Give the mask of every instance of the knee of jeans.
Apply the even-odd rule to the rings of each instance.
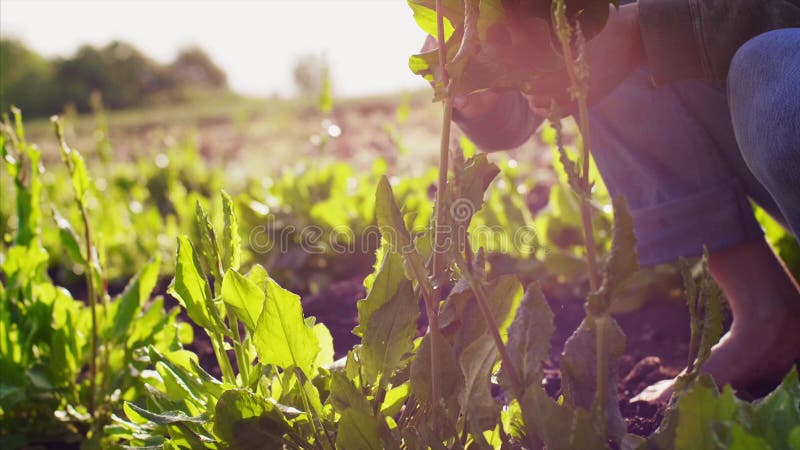
[[[731,63],[728,75],[728,93],[731,116],[739,146],[749,167],[763,183],[765,177],[779,182],[794,178],[793,172],[800,167],[799,156],[796,148],[800,140],[794,124],[799,120],[797,106],[800,102],[800,89],[796,80],[800,78],[800,65],[796,61],[800,46],[800,29],[783,29],[765,33],[750,40],[737,51]]]

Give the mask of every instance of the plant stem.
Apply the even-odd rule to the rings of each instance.
[[[233,341],[234,351],[241,380],[241,386],[245,387],[249,380],[249,373],[250,365],[246,358],[244,351],[243,342],[239,327],[239,322],[230,307],[226,306],[226,313],[228,317],[230,325],[232,329],[234,337]]]
[[[229,361],[224,345],[224,341],[221,334],[212,331],[208,333],[211,339],[212,347],[216,355],[223,376],[223,380],[232,385],[236,385],[236,378]]]
[[[89,300],[92,326],[91,337],[90,383],[89,402],[89,411],[90,415],[94,415],[96,404],[95,402],[98,352],[98,331],[97,308],[93,277],[94,270],[92,262],[93,260],[93,255],[91,243],[91,234],[88,215],[82,201],[78,201],[85,230],[86,258],[87,263],[86,272],[86,279],[87,295]]]
[[[565,64],[572,87],[573,96],[578,106],[578,124],[581,138],[582,162],[581,185],[583,189],[581,197],[581,212],[591,292],[596,292],[600,287],[600,278],[597,261],[596,250],[592,227],[591,186],[589,182],[590,148],[590,133],[587,102],[589,69],[586,62],[585,43],[579,24],[575,30],[578,52],[577,59],[573,57],[571,45],[572,30],[566,18],[564,0],[557,0],[555,7],[555,19],[557,23],[557,32],[564,55]],[[600,415],[597,420],[602,428],[604,436],[608,437],[607,413],[609,400],[606,386],[608,382],[608,346],[606,332],[609,321],[613,321],[607,311],[599,315],[591,316],[595,326],[596,349],[595,412]]]
[[[86,280],[87,298],[89,303],[92,327],[90,344],[91,348],[89,375],[90,381],[88,405],[89,414],[94,415],[96,408],[96,402],[98,347],[99,335],[98,331],[97,304],[94,282],[94,253],[92,249],[92,239],[91,228],[87,209],[84,202],[73,185],[74,192],[84,227],[86,273]],[[66,143],[61,123],[55,115],[52,120],[64,161],[71,176],[75,174],[75,166],[70,156],[72,151]]]
[[[438,434],[438,407],[440,403],[439,354],[440,354],[438,310],[441,292],[441,287],[439,281],[441,259],[443,255],[442,248],[442,241],[445,236],[441,227],[445,221],[445,199],[447,184],[450,133],[452,113],[452,105],[448,95],[444,99],[440,148],[439,174],[435,204],[436,214],[434,225],[434,241],[432,274],[434,281],[433,302],[426,302],[431,336],[431,399],[433,407],[434,432]],[[444,21],[442,0],[436,0],[438,53],[442,85],[445,90],[449,83],[446,66],[446,55],[444,31]]]
[[[579,127],[582,135],[581,142],[583,150],[582,163],[582,183],[587,188],[587,192],[581,197],[581,212],[584,238],[586,247],[590,287],[592,292],[596,291],[600,286],[600,282],[596,251],[596,245],[593,234],[592,219],[591,194],[591,189],[589,182],[590,149],[589,142],[588,111],[585,96],[578,98],[579,106]]]
[[[556,33],[560,42],[567,72],[572,86],[572,94],[578,105],[578,124],[581,137],[582,156],[581,161],[581,184],[584,190],[581,196],[581,211],[584,239],[587,255],[587,262],[591,292],[596,291],[600,285],[600,280],[596,252],[596,245],[593,234],[592,227],[591,188],[589,183],[590,147],[590,133],[588,121],[588,108],[587,104],[588,84],[588,68],[582,67],[582,72],[578,74],[576,60],[573,56],[571,44],[572,30],[566,18],[564,0],[558,0],[554,5],[554,21],[556,25]],[[585,54],[579,54],[579,58],[584,58]],[[579,46],[582,53],[584,46]]]

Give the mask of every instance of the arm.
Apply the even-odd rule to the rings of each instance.
[[[639,22],[645,52],[656,82],[660,83],[683,79],[697,79],[726,80],[729,65],[737,49],[750,39],[762,33],[775,29],[800,26],[800,0],[639,0]]]
[[[483,151],[495,151],[512,149],[521,145],[532,135],[543,119],[532,112],[526,100],[519,91],[506,91],[498,93],[490,91],[471,95],[457,103],[453,113],[453,118],[463,132]]]

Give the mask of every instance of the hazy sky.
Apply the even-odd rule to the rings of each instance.
[[[424,35],[416,26],[405,0],[240,0],[236,1],[208,0],[137,1],[121,0],[0,0],[0,35],[19,37],[34,49],[47,56],[71,54],[82,43],[102,45],[113,39],[129,41],[158,61],[169,62],[183,45],[198,44],[227,72],[230,85],[239,92],[262,95],[278,92],[290,95],[293,91],[291,68],[296,55],[313,52],[326,52],[332,67],[332,76],[337,95],[358,95],[422,87],[426,84],[409,72],[406,59],[421,46]]]

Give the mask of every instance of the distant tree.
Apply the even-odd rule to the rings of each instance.
[[[327,82],[329,67],[328,59],[324,55],[318,54],[306,54],[298,57],[295,61],[293,67],[293,77],[297,94],[303,97],[309,97],[320,96]]]
[[[0,109],[6,112],[11,105],[15,105],[23,109],[26,115],[33,116],[51,114],[59,111],[54,107],[53,103],[57,94],[53,81],[54,69],[50,62],[34,51],[26,47],[21,41],[14,39],[0,39]]]
[[[48,115],[61,112],[66,105],[72,105],[80,112],[91,111],[90,99],[93,93],[99,93],[105,106],[111,109],[129,108],[151,102],[185,100],[181,87],[189,85],[205,89],[224,89],[227,85],[225,73],[200,49],[195,47],[183,50],[172,64],[165,66],[153,61],[133,45],[124,42],[114,41],[102,47],[87,45],[81,47],[70,57],[48,60],[15,39],[1,39],[0,44],[0,106],[5,112],[11,104],[19,106],[28,117]]]
[[[174,83],[180,86],[193,86],[205,88],[209,88],[222,89],[227,88],[227,78],[225,72],[215,64],[205,51],[198,47],[192,46],[181,50],[175,60],[169,67],[169,74]]]
[[[99,49],[86,45],[80,48],[73,57],[59,61],[57,73],[62,89],[62,102],[73,102],[82,112],[90,109],[89,100],[92,91],[100,91],[106,105],[111,108],[122,108],[138,105],[149,95],[173,87],[173,83],[165,69],[145,55],[131,44],[114,41]]]

